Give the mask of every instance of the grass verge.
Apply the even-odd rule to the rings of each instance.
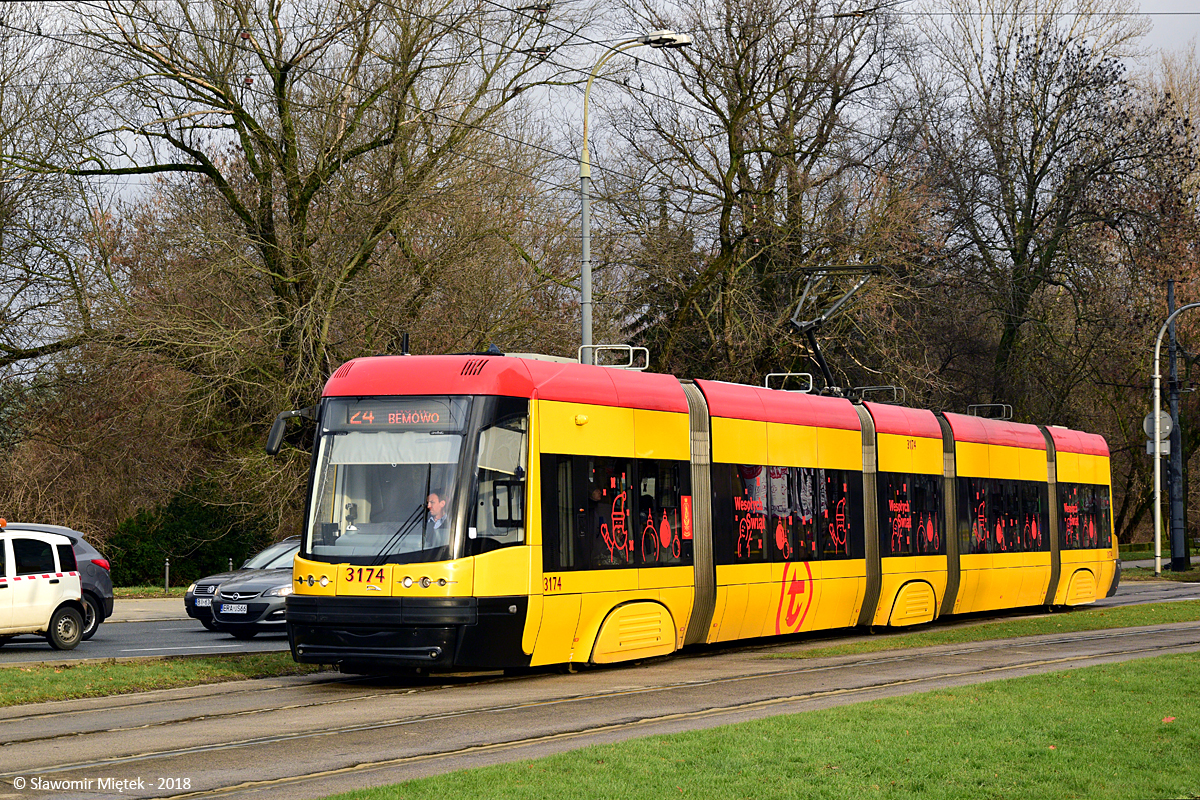
[[[538,760],[487,767],[335,796],[339,800],[539,799],[572,800],[681,797],[723,798],[919,798],[923,800],[958,800],[962,798],[1102,798],[1196,797],[1200,782],[1200,654],[1183,654],[1080,669],[889,699],[669,736],[654,736],[611,745],[595,746]]]
[[[1200,582],[1200,566],[1186,571],[1176,572],[1164,567],[1160,576],[1155,576],[1153,568],[1123,568],[1121,581],[1140,581],[1165,580],[1179,582]],[[1169,559],[1164,559],[1164,565],[1169,564]]]
[[[306,674],[320,671],[320,666],[295,664],[288,652],[273,652],[213,657],[187,657],[125,662],[108,661],[68,665],[13,665],[0,671],[3,690],[0,694],[0,706],[112,695],[256,678]]]
[[[1082,607],[1034,618],[1023,618],[902,633],[884,633],[865,641],[848,642],[824,647],[815,647],[795,652],[772,654],[764,657],[797,659],[859,654],[917,647],[975,642],[994,639],[1195,621],[1200,620],[1200,601],[1181,601],[1176,602],[1102,608]]]
[[[131,587],[114,587],[114,597],[118,599],[151,599],[174,598],[183,598],[186,592],[186,586],[172,587],[165,589],[160,586],[135,586]]]

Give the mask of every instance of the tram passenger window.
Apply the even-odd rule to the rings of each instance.
[[[818,503],[817,523],[819,534],[821,559],[862,558],[864,550],[863,533],[862,477],[861,473],[844,470],[817,469]]]
[[[891,473],[881,473],[879,477],[880,533],[881,554],[885,556],[945,554],[944,533],[941,510],[941,477],[932,475]]]
[[[586,526],[586,540],[589,568],[599,568],[633,566],[635,561],[636,536],[633,530],[636,519],[633,514],[631,462],[622,459],[587,456],[582,458],[586,467],[584,479]]]
[[[1109,548],[1112,544],[1110,498],[1110,487],[1102,485],[1067,484],[1059,483],[1058,488],[1060,546],[1064,549],[1092,549]]]
[[[768,479],[766,468],[756,465],[714,464],[712,468],[714,498],[713,513],[714,556],[717,564],[753,563],[766,561],[766,514]]]
[[[1021,514],[1021,543],[1023,552],[1044,552],[1049,550],[1050,541],[1047,533],[1048,521],[1047,495],[1049,490],[1046,484],[1030,481],[1021,482],[1020,492]]]
[[[883,473],[878,476],[878,494],[880,509],[880,524],[879,528],[881,552],[884,557],[907,555],[913,553],[911,499],[911,475]]]
[[[1058,485],[1059,507],[1059,524],[1060,546],[1064,549],[1078,549],[1082,548],[1080,531],[1082,522],[1081,491],[1082,487],[1076,484],[1060,484]]]
[[[639,460],[637,464],[638,476],[637,509],[635,548],[640,564],[644,566],[664,566],[692,564],[691,520],[687,519],[687,530],[684,524],[683,497],[691,497],[689,463],[663,460]]]
[[[933,475],[912,475],[913,489],[912,506],[915,549],[918,555],[940,555],[946,553],[943,516],[942,489],[943,481],[941,476]]]
[[[814,517],[814,470],[809,468],[783,467],[769,467],[768,471],[769,491],[768,549],[771,561],[813,560],[816,556],[816,543]]]
[[[988,488],[989,480],[981,478],[958,478],[959,497],[958,508],[959,523],[960,553],[967,554],[989,553],[989,525]]]
[[[1110,487],[1097,485],[1093,487],[1095,498],[1097,529],[1097,547],[1105,549],[1111,548],[1112,526],[1110,512]]]
[[[576,517],[573,487],[573,457],[562,455],[543,455],[541,460],[543,565],[544,571],[551,572],[574,569],[578,563],[576,555]]]

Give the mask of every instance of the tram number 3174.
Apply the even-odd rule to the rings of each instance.
[[[544,576],[543,583],[544,592],[561,591],[562,589],[562,581],[561,576]]]
[[[346,567],[346,582],[363,583],[382,582],[384,579],[384,570],[381,568],[377,569],[373,568],[362,568]]]

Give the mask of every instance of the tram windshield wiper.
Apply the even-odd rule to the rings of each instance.
[[[393,547],[397,547],[414,528],[417,522],[421,521],[426,510],[424,502],[418,504],[409,516],[391,536],[386,540],[384,544],[372,558],[372,565],[382,564],[387,557]]]

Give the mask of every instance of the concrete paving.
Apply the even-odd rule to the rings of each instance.
[[[114,600],[113,614],[105,620],[105,624],[120,622],[143,622],[188,619],[184,606],[183,598],[143,599],[118,598]]]

